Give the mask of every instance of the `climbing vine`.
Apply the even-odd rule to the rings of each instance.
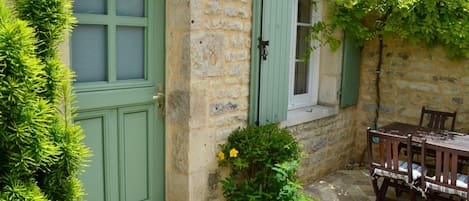
[[[311,38],[330,44],[333,49],[338,47],[338,42],[331,34],[336,30],[344,30],[354,38],[361,44],[366,41],[376,39],[380,36],[391,36],[417,44],[422,43],[426,44],[429,48],[439,45],[443,47],[451,58],[469,58],[469,0],[329,0],[329,10],[331,14],[328,22],[320,22],[313,25]]]

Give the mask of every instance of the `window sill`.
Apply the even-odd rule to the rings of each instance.
[[[337,107],[325,106],[315,105],[315,106],[296,109],[288,111],[287,116],[287,120],[284,121],[280,123],[281,128],[282,127],[288,127],[312,121],[328,117],[338,114],[339,111]]]

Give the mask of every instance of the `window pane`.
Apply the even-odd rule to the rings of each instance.
[[[74,7],[73,9],[75,13],[82,13],[101,14],[106,14],[106,0],[75,0],[74,3]]]
[[[145,15],[144,8],[144,0],[117,0],[117,15],[122,16],[131,16],[142,17]]]
[[[308,89],[308,66],[306,63],[302,62],[296,62],[295,65],[295,71],[294,90],[294,95],[305,94],[307,93]]]
[[[117,29],[117,80],[140,79],[144,79],[144,55],[145,51],[144,38],[144,28],[140,27],[136,27],[119,26]]]
[[[307,49],[310,45],[310,43],[306,41],[306,38],[309,34],[309,27],[303,26],[298,26],[297,29],[296,48],[296,58],[298,59],[302,57],[305,53]]]
[[[107,35],[106,27],[102,25],[78,25],[74,30],[72,34],[72,69],[76,72],[77,78],[77,82],[83,82],[104,81],[106,80],[107,52],[106,33]]]
[[[298,22],[311,24],[311,16],[312,7],[311,9],[312,0],[299,0],[298,3]]]

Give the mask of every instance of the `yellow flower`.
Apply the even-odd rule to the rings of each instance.
[[[237,157],[239,152],[237,152],[239,151],[234,148],[233,147],[230,151],[230,157]]]
[[[220,160],[224,160],[225,158],[225,154],[221,151],[220,150],[217,154],[217,156]]]

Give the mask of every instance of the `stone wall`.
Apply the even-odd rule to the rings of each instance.
[[[222,197],[218,183],[220,176],[217,166],[216,153],[218,149],[218,144],[224,143],[230,132],[239,127],[247,126],[249,85],[251,21],[252,0],[172,0],[167,2],[166,67],[166,95],[167,113],[166,124],[166,193],[168,201],[199,200],[216,200]]]
[[[348,107],[350,108],[342,109],[337,115],[294,126],[290,127],[289,129],[295,137],[303,146],[302,151],[306,152],[306,157],[302,161],[302,165],[298,172],[300,178],[304,184],[311,183],[327,175],[345,167],[350,159],[353,148],[354,141],[353,118],[356,111],[356,107]]]
[[[380,116],[378,124],[383,125],[396,121],[418,124],[420,116],[421,107],[424,106],[433,109],[447,111],[457,111],[456,130],[466,133],[469,127],[469,104],[466,104],[469,99],[469,60],[449,60],[442,48],[428,49],[422,45],[413,45],[406,42],[385,38],[384,43],[383,61],[381,79],[381,105]],[[360,96],[356,118],[356,141],[353,159],[358,162],[363,160],[362,152],[366,147],[366,127],[371,126],[375,116],[376,100],[375,84],[376,76],[375,72],[378,59],[378,41],[373,41],[366,44],[362,54]]]

